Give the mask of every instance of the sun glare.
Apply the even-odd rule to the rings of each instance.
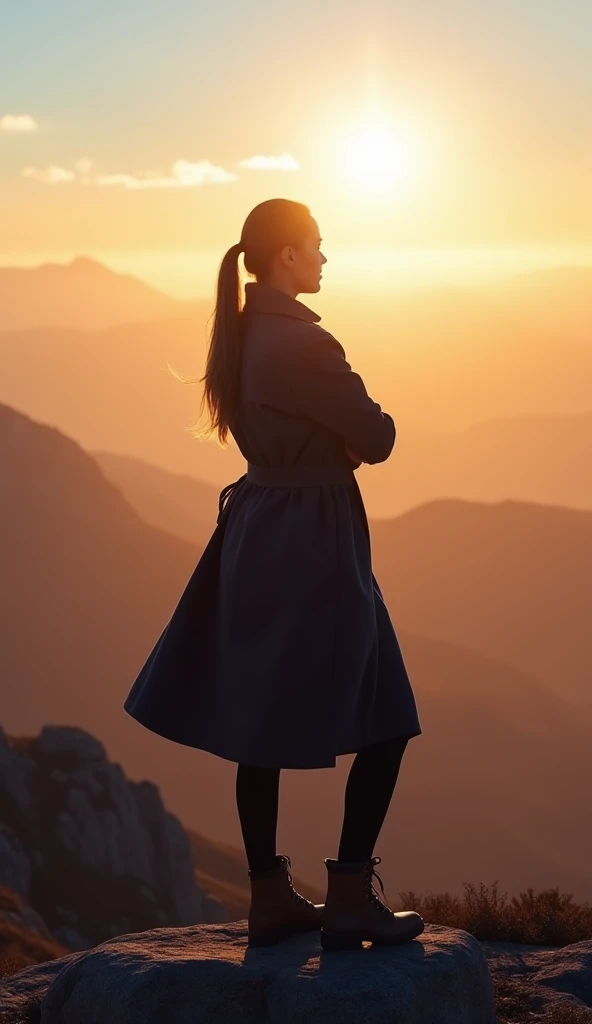
[[[408,184],[412,175],[412,156],[410,148],[403,136],[397,136],[386,127],[378,125],[368,125],[356,132],[345,145],[344,166],[350,182],[358,188],[368,191],[389,191],[396,190]]]

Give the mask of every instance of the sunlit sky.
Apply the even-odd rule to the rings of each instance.
[[[98,5],[71,0],[32,1],[3,12],[0,48],[0,266],[87,255],[136,271],[173,291],[190,293],[192,252],[201,291],[221,254],[238,239],[248,210],[266,198],[281,196],[307,202],[320,225],[327,259],[342,268],[359,254],[366,267],[373,253],[466,251],[529,254],[526,262],[585,261],[592,250],[592,4],[587,0],[434,0],[415,3],[258,0],[252,2],[189,0],[104,0]]]

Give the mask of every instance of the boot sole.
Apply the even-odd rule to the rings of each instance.
[[[363,941],[368,941],[376,945],[398,945],[412,940],[424,931],[424,924],[422,922],[406,932],[391,936],[373,935],[369,932],[340,934],[327,932],[321,929],[320,940],[323,950],[341,950],[362,948]]]

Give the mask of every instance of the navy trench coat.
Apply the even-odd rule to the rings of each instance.
[[[360,376],[352,370],[341,344],[318,323],[321,317],[294,297],[257,282],[247,282],[241,321],[240,403],[232,434],[247,462],[247,473],[221,491],[217,524],[172,614],[123,703],[126,712],[149,730],[178,743],[202,749],[237,763],[300,769],[334,767],[336,755],[356,752],[370,743],[397,736],[416,736],[422,732],[411,686],[394,629],[371,565],[370,535],[362,497],[345,444],[367,463],[385,462],[394,447],[395,423],[369,396]]]

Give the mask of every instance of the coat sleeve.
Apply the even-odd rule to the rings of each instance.
[[[349,447],[365,462],[372,464],[386,461],[394,446],[396,430],[392,416],[381,410],[381,406],[371,399],[359,374],[353,371],[342,346],[331,334],[323,329],[302,339],[292,351],[291,365],[287,369],[286,381],[295,413],[306,416],[340,436]]]

